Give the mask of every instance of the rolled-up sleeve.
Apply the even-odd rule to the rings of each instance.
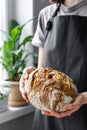
[[[44,47],[45,39],[45,27],[44,20],[44,16],[42,11],[40,11],[38,18],[37,28],[35,34],[34,33],[34,38],[32,40],[31,44],[38,47]]]

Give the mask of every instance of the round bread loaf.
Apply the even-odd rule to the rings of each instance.
[[[35,70],[29,74],[29,78],[25,81],[25,89],[29,100],[32,105],[41,110],[47,111],[48,109],[52,109],[57,111],[59,112],[63,111],[63,105],[65,104],[72,103],[75,99],[77,95],[77,88],[72,79],[70,78],[65,74],[59,71],[51,69],[52,68],[45,67],[47,68],[40,68]]]

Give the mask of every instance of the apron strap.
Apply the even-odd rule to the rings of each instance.
[[[57,7],[52,16],[53,19],[57,14],[60,9],[61,3],[62,3],[61,0],[59,0],[57,3],[58,6]],[[50,31],[52,27],[52,21],[50,19],[47,23],[46,28],[47,31]],[[59,4],[58,5],[58,3],[59,3]]]

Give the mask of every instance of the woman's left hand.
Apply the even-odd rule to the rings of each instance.
[[[80,95],[79,93],[76,99],[73,103],[65,105],[64,104],[63,111],[65,112],[57,112],[53,110],[49,109],[48,111],[42,111],[42,114],[50,116],[54,116],[58,118],[60,118],[64,117],[69,116],[76,111],[82,106],[84,101],[84,97],[82,93]]]

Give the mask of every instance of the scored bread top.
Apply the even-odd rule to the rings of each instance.
[[[37,69],[34,71],[29,75],[29,79],[26,81],[25,86],[26,91],[29,99],[32,104],[39,109],[47,109],[45,108],[49,109],[50,108],[58,111],[62,111],[62,106],[66,103],[70,103],[74,101],[77,95],[77,90],[76,86],[71,78],[70,78],[65,74],[60,71],[54,70],[50,68],[46,67],[47,68],[41,68]],[[37,104],[39,103],[40,105]],[[37,101],[34,101],[35,100]]]

